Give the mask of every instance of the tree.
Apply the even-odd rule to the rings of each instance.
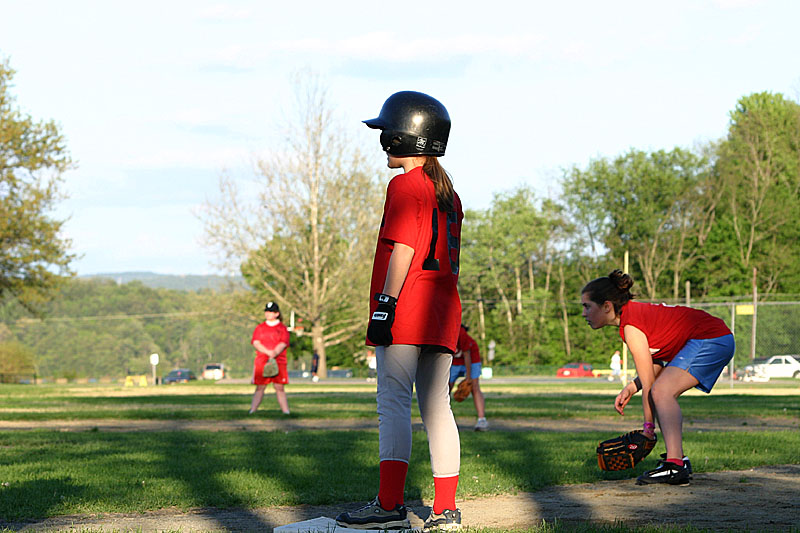
[[[22,375],[36,375],[36,367],[32,352],[25,346],[18,342],[0,342],[0,383],[15,383]]]
[[[490,208],[484,211],[467,210],[462,235],[462,269],[459,284],[466,317],[472,312],[469,305],[473,299],[477,304],[479,335],[484,342],[486,338],[486,318],[490,318],[498,327],[492,333],[493,337],[511,347],[524,362],[529,363],[538,359],[537,347],[543,336],[541,325],[549,298],[549,280],[557,248],[566,235],[566,225],[561,215],[561,208],[549,200],[538,200],[530,187],[519,187],[507,193],[495,194]],[[538,288],[535,278],[543,270],[544,281]]]
[[[54,121],[37,122],[17,108],[10,92],[11,83],[14,73],[7,60],[0,60],[0,299],[15,297],[32,312],[70,271],[69,264],[74,257],[68,252],[71,242],[59,235],[63,222],[52,218],[51,212],[57,200],[61,198],[59,187],[62,174],[72,165],[63,137]]]
[[[611,160],[603,158],[591,162],[586,171],[574,167],[565,174],[563,197],[595,251],[598,242],[614,256],[620,257],[628,250],[640,272],[648,298],[655,299],[670,271],[673,297],[677,297],[680,279],[683,273],[697,258],[713,222],[719,195],[714,193],[711,179],[711,166],[707,158],[679,148],[667,152],[662,150],[649,153],[635,150]]]
[[[289,124],[284,151],[258,163],[259,190],[256,207],[242,201],[236,184],[225,175],[221,180],[222,197],[218,202],[207,204],[203,214],[208,244],[219,250],[230,263],[237,265],[255,293],[248,304],[251,309],[267,300],[278,301],[284,313],[292,310],[310,326],[313,348],[320,355],[319,374],[324,377],[327,371],[326,348],[340,344],[365,331],[367,322],[370,267],[374,253],[377,228],[380,221],[382,192],[374,177],[384,175],[342,133],[347,130],[335,120],[324,90],[317,79],[309,76],[298,80],[295,93],[297,99],[295,119]]]
[[[796,275],[800,255],[797,245],[800,234],[797,221],[800,216],[800,105],[784,98],[781,94],[762,92],[743,97],[731,113],[731,121],[727,138],[721,145],[718,167],[724,190],[726,223],[735,239],[736,257],[742,279],[748,277],[753,267],[757,267],[763,292],[773,292],[778,288],[785,273],[794,269]]]

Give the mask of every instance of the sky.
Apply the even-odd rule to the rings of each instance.
[[[465,209],[489,208],[493,195],[527,184],[542,197],[557,195],[564,170],[601,157],[615,157],[633,148],[645,150],[688,148],[725,136],[731,111],[741,96],[760,91],[780,92],[796,101],[800,95],[800,39],[797,35],[800,5],[796,0],[547,1],[452,1],[389,3],[370,1],[183,1],[0,0],[0,53],[16,71],[12,90],[19,108],[36,119],[56,121],[77,166],[65,174],[62,189],[66,196],[53,215],[65,220],[64,232],[78,258],[72,266],[80,275],[132,271],[183,274],[222,274],[214,253],[202,245],[203,225],[197,213],[205,202],[219,199],[218,178],[224,171],[245,183],[253,178],[253,162],[281,145],[280,125],[293,101],[292,77],[303,70],[317,73],[328,88],[329,99],[348,136],[372,143],[380,156],[379,138],[359,121],[376,117],[387,96],[404,89],[425,92],[440,100],[450,112],[452,128],[443,165],[452,175]]]

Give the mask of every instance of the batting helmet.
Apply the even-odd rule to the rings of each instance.
[[[398,157],[423,155],[444,156],[451,124],[449,115],[445,107],[437,100],[427,94],[411,91],[403,91],[394,94],[385,101],[377,118],[363,121],[368,127],[381,130],[380,142],[383,148],[388,154]]]

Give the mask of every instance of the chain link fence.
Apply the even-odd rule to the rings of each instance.
[[[741,302],[715,303],[697,303],[692,305],[724,320],[734,334],[736,345],[735,364],[736,368],[746,365],[754,358],[769,357],[774,355],[793,354],[800,354],[800,302],[760,302],[755,305]]]
[[[734,368],[740,370],[754,358],[786,354],[800,354],[800,301],[760,302],[755,305],[742,299],[725,302],[690,302],[691,307],[702,309],[724,320],[734,333],[737,347]],[[37,368],[39,375],[27,371],[20,373],[0,367],[0,383],[26,383],[49,382],[59,377],[70,382],[80,377],[97,379],[110,375],[118,377],[125,373],[80,371],[73,361],[109,358],[107,351],[101,350],[97,331],[88,331],[90,343],[84,347],[78,340],[87,326],[81,321],[59,322],[59,337],[68,341],[59,345],[59,360],[62,364],[58,372],[50,372],[42,375],[41,359]],[[200,366],[208,357],[207,352],[229,365],[240,360],[243,376],[249,371],[252,355],[249,345],[244,341],[232,351],[230,342],[214,338],[208,340],[202,351],[186,343],[187,360],[180,363]],[[494,367],[495,376],[518,375],[533,375],[554,376],[558,364],[543,362],[528,364],[524,360],[507,362],[503,356],[509,347],[497,343],[497,360],[487,360],[488,366]],[[570,324],[571,359],[584,359],[589,342],[597,342],[601,337],[591,332],[580,320],[580,307],[570,301],[567,314],[576,324]],[[563,356],[564,344],[560,334],[563,330],[561,319],[554,314],[535,324],[537,333],[550,329],[557,338],[553,342],[553,349]],[[621,347],[619,337],[607,331],[602,349],[603,361],[595,365],[599,369],[608,369],[606,355]],[[8,330],[24,344],[32,338],[50,342],[41,337],[53,332],[52,327],[36,331],[36,335],[24,335],[25,329],[9,323]],[[354,360],[352,365],[348,365],[357,377],[368,370],[362,362]],[[131,356],[145,361],[151,351],[131,349]],[[155,320],[166,326],[177,323],[181,319],[173,317],[159,317]],[[40,358],[36,346],[29,346],[35,360]],[[236,339],[247,337],[247,331],[236,335]],[[107,325],[102,317],[96,317],[96,322]],[[481,350],[486,360],[490,350]],[[682,305],[686,302],[666,302]],[[238,359],[233,360],[234,350]],[[75,357],[68,357],[75,351]]]

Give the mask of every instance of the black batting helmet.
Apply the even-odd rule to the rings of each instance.
[[[383,148],[388,154],[398,157],[423,155],[444,156],[451,124],[449,114],[441,102],[426,94],[413,91],[403,91],[394,94],[385,101],[377,118],[363,121],[368,127],[381,130],[380,142]]]

